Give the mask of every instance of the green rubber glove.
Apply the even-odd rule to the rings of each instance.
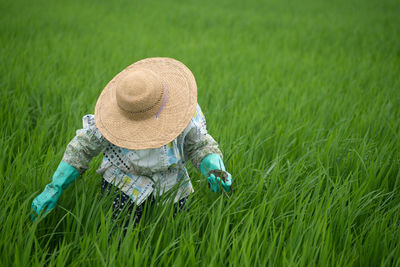
[[[45,187],[44,191],[33,200],[32,207],[32,220],[35,220],[39,216],[46,216],[56,205],[58,200],[62,193],[79,175],[78,171],[75,168],[63,161],[61,161],[57,169],[52,178],[52,182]]]
[[[232,186],[233,180],[231,174],[226,171],[225,167],[220,155],[216,154],[208,154],[202,161],[200,165],[200,170],[207,179],[209,184],[210,190],[213,192],[221,192],[221,186],[226,192],[230,191]]]

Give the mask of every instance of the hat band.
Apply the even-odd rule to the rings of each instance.
[[[155,116],[156,120],[164,107],[166,103],[167,97],[167,91],[166,87],[164,83],[162,83],[164,88],[164,97],[163,102],[160,108]]]

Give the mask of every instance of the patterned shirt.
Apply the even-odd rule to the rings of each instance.
[[[181,134],[173,141],[159,148],[139,150],[131,150],[114,145],[103,137],[95,124],[94,115],[84,115],[83,120],[83,128],[76,131],[76,135],[67,146],[62,160],[77,169],[80,174],[85,172],[91,159],[103,152],[103,161],[97,171],[108,182],[118,187],[134,201],[139,205],[152,193],[155,197],[166,192],[173,194],[175,202],[191,193],[193,189],[185,164],[189,159],[198,170],[202,159],[209,154],[216,153],[223,157],[217,143],[206,130],[206,120],[198,104],[197,109],[191,121]]]

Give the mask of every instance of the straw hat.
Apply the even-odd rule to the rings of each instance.
[[[95,123],[102,135],[109,141],[115,145],[126,148],[136,150],[161,147],[172,141],[187,127],[195,112],[197,104],[197,88],[194,76],[184,64],[172,58],[148,58],[136,62],[126,68],[114,77],[104,88],[97,101],[95,109]]]

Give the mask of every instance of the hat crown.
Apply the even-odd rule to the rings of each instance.
[[[143,118],[147,118],[156,114],[161,107],[164,96],[164,89],[162,83],[154,72],[150,70],[143,69],[134,71],[126,75],[116,86],[116,98],[118,106],[123,110],[134,115],[139,119]]]
[[[193,118],[197,105],[197,88],[193,73],[181,62],[172,58],[154,57],[140,60],[128,66],[114,77],[103,89],[97,101],[95,109],[95,123],[102,136],[114,145],[132,150],[137,150],[159,148],[169,143],[175,139],[183,132]],[[143,118],[138,114],[144,114],[148,118]],[[154,94],[152,97],[143,97]],[[148,94],[147,90],[154,93]]]

